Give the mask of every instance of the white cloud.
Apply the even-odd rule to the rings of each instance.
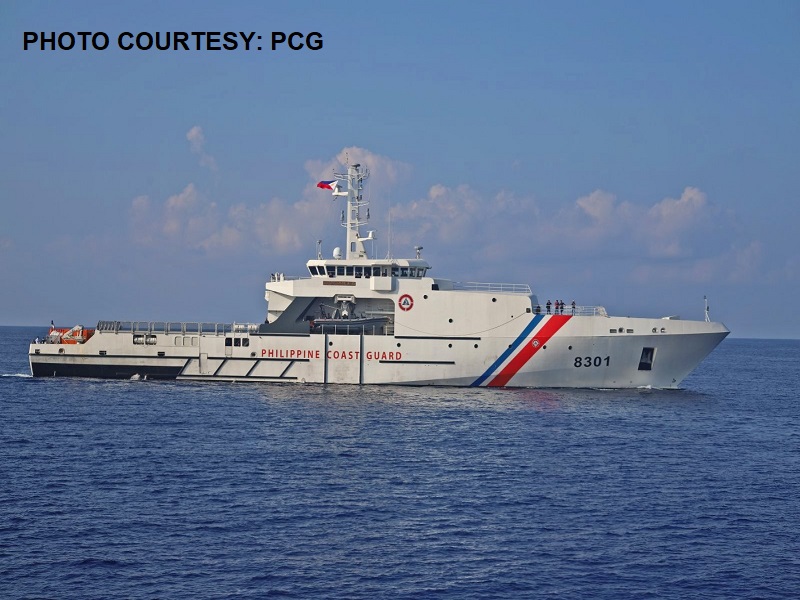
[[[621,201],[612,193],[598,189],[566,205],[540,203],[534,197],[518,196],[504,189],[487,198],[468,185],[448,186],[433,184],[424,198],[396,204],[392,207],[394,248],[406,251],[419,243],[445,257],[445,268],[456,267],[467,258],[492,274],[500,269],[518,272],[542,267],[546,263],[575,265],[563,273],[563,277],[602,278],[611,260],[618,270],[621,264],[631,280],[642,282],[672,280],[703,282],[712,280],[733,282],[755,277],[763,259],[763,250],[757,242],[743,242],[731,250],[731,230],[719,224],[720,213],[699,188],[686,187],[678,198],[667,197],[650,204]],[[588,263],[595,266],[581,271]]]
[[[657,203],[648,210],[643,222],[642,237],[647,241],[651,257],[677,257],[691,254],[691,250],[686,244],[686,238],[687,234],[702,227],[706,222],[711,212],[705,194],[696,188],[687,186],[679,199],[667,198]]]
[[[233,205],[223,215],[217,204],[206,199],[192,183],[160,204],[152,202],[146,195],[132,199],[130,213],[134,239],[145,244],[175,244],[188,248],[200,248],[210,255],[217,255],[255,251],[273,255],[287,255],[305,248],[312,249],[314,241],[335,227],[336,236],[340,235],[338,214],[343,206],[341,202],[333,203],[329,195],[316,188],[316,182],[332,175],[333,171],[343,171],[349,159],[351,165],[360,161],[371,170],[371,181],[386,189],[400,183],[410,172],[410,166],[358,147],[348,147],[328,161],[308,161],[305,166],[311,180],[304,188],[300,197],[295,201],[274,197],[255,205],[239,203]],[[195,126],[186,134],[194,153],[204,153],[205,141],[201,127]]]
[[[565,263],[575,264],[563,275],[587,281],[603,277],[610,259],[622,266],[629,280],[642,283],[672,281],[703,282],[715,280],[733,283],[759,277],[765,254],[760,243],[745,241],[732,246],[729,231],[715,228],[716,210],[701,190],[687,186],[677,198],[666,197],[650,204],[621,201],[612,193],[598,189],[568,204],[541,203],[531,196],[520,196],[508,190],[499,190],[488,196],[467,184],[450,186],[434,182],[423,197],[394,203],[380,214],[391,213],[392,255],[410,256],[415,245],[425,245],[427,256],[436,256],[437,272],[445,276],[452,267],[465,268],[466,261],[498,276],[520,274],[526,280],[534,270]],[[362,163],[372,171],[372,181],[385,191],[374,196],[384,199],[410,175],[411,166],[359,147],[348,147],[327,161],[310,159],[305,165],[310,182],[300,190],[297,199],[274,197],[256,204],[237,203],[224,210],[204,196],[192,182],[159,204],[145,195],[132,199],[130,212],[135,240],[150,245],[174,245],[201,250],[210,256],[250,253],[295,257],[301,263],[311,255],[315,239],[341,240],[338,215],[344,205],[316,187],[316,182],[344,169],[346,161]],[[193,128],[189,141],[202,151],[204,140],[200,128]],[[388,242],[389,230],[378,231],[380,241]]]
[[[202,198],[193,183],[189,183],[182,191],[167,198],[161,206],[155,205],[148,196],[138,196],[131,201],[129,212],[131,220],[131,234],[135,243],[142,245],[157,245],[164,244],[192,248],[205,247],[209,244],[208,239],[216,236],[219,219],[217,205]]]
[[[447,244],[457,242],[475,233],[475,229],[481,222],[479,216],[481,200],[476,192],[466,185],[450,188],[440,184],[435,184],[430,188],[426,197],[406,203],[395,204],[391,209],[392,224],[398,228],[394,233],[395,241],[407,246],[424,241],[428,237],[435,237]]]
[[[203,148],[205,141],[204,135],[200,126],[194,126],[186,133],[186,138],[190,143],[191,151],[198,154],[203,152]]]
[[[374,196],[379,197],[411,175],[412,167],[406,163],[374,153],[367,149],[353,146],[342,149],[334,158],[327,160],[308,160],[305,164],[305,170],[313,181],[305,188],[305,196],[312,198],[318,198],[318,191],[315,186],[318,181],[331,179],[335,172],[346,173],[347,165],[360,164],[368,168],[370,172],[369,185]]]
[[[213,171],[217,171],[216,159],[205,151],[205,137],[201,127],[196,125],[187,132],[186,137],[190,144],[190,149],[192,153],[196,154],[200,157],[199,161],[200,165],[208,168]]]
[[[665,262],[661,261],[645,262],[636,266],[631,272],[630,279],[640,284],[656,283],[702,283],[717,282],[737,285],[762,279],[762,272],[764,260],[764,251],[761,243],[757,241],[750,241],[743,246],[735,245],[718,254],[698,257],[691,259]]]

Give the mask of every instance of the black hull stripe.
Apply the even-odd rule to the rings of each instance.
[[[455,361],[427,361],[421,360],[417,361],[411,360],[379,360],[379,363],[388,364],[409,364],[414,365],[418,364],[435,365],[456,365]]]
[[[451,336],[394,336],[394,339],[419,340],[434,340],[457,341],[463,340],[466,341],[479,341],[483,338],[479,337],[473,337]]]
[[[32,373],[34,377],[76,377],[114,379],[129,379],[135,375],[152,379],[176,379],[182,370],[184,366],[139,366],[96,364],[70,364],[32,363]]]

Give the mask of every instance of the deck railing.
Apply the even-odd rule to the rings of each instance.
[[[194,322],[137,321],[99,321],[96,330],[101,333],[118,333],[181,334],[224,335],[228,333],[254,333],[258,331],[259,325],[255,324],[229,323]]]
[[[453,282],[453,290],[475,291],[498,292],[531,295],[532,293],[530,286],[526,284],[500,283],[463,282],[462,282]]]
[[[354,325],[348,324],[345,320],[340,324],[327,324],[318,326],[318,330],[314,329],[314,333],[328,334],[333,335],[358,335],[362,333],[365,335],[388,335],[390,336],[394,334],[394,326],[390,324],[372,325],[365,326],[361,325]]]
[[[574,308],[570,305],[565,305],[562,309],[556,310],[552,304],[548,313],[546,304],[534,306],[533,311],[535,314],[554,315],[556,314],[574,316],[597,316],[608,317],[608,314],[603,306],[577,305]]]

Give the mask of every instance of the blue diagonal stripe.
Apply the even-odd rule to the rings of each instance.
[[[509,356],[514,353],[519,346],[529,335],[536,326],[545,317],[541,313],[534,316],[530,323],[526,326],[518,337],[511,345],[482,375],[471,384],[471,387],[476,387],[482,385],[489,377],[502,363],[506,361]]]

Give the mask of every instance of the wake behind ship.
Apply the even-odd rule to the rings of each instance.
[[[346,230],[346,251],[336,248],[331,259],[317,257],[306,262],[306,275],[297,278],[274,273],[266,284],[267,318],[261,324],[164,322],[100,321],[95,328],[50,328],[46,337],[29,345],[30,372],[37,377],[79,377],[347,384],[389,384],[512,387],[615,388],[645,387],[675,388],[730,332],[721,322],[700,321],[609,316],[602,306],[542,306],[527,284],[461,283],[428,275],[431,267],[417,248],[413,258],[370,259],[363,243],[376,238],[372,230],[362,237],[361,229],[370,219],[362,193],[369,171],[356,164],[317,185],[347,200],[342,224]]]

